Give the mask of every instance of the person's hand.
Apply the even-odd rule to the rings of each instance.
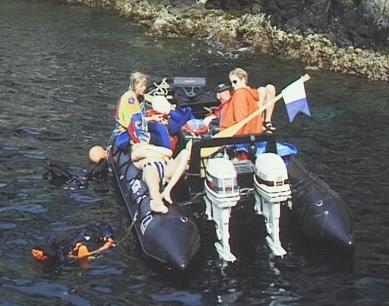
[[[154,114],[156,115],[152,115],[148,117],[146,117],[146,121],[148,122],[151,121],[155,121],[160,123],[164,123],[165,120],[167,124],[167,120],[165,119],[163,114]]]
[[[164,116],[161,121],[158,121],[161,123],[167,125],[168,123],[168,119]]]

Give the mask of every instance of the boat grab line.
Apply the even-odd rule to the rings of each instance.
[[[118,245],[122,243],[125,239],[127,239],[130,234],[133,227],[137,219],[138,215],[138,211],[136,211],[134,215],[133,221],[132,222],[127,232],[120,241],[118,241],[116,245]]]

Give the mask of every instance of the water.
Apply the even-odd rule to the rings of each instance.
[[[389,89],[386,83],[374,82],[322,72],[312,72],[306,87],[313,117],[300,116],[290,125],[283,104],[277,105],[274,119],[278,134],[299,146],[301,159],[337,191],[352,209],[355,225],[355,255],[345,259],[345,263],[355,262],[353,268],[344,268],[326,259],[334,250],[325,250],[310,246],[300,247],[291,241],[287,246],[288,256],[283,259],[273,258],[263,244],[246,245],[243,251],[236,250],[239,261],[225,267],[205,250],[194,268],[184,275],[175,275],[147,261],[142,254],[132,233],[128,234],[129,217],[111,182],[80,187],[75,184],[53,185],[43,178],[49,161],[62,161],[76,174],[82,174],[89,166],[87,155],[89,147],[107,142],[113,123],[113,113],[117,99],[128,85],[129,72],[140,69],[156,80],[164,76],[206,76],[211,87],[227,79],[227,72],[238,65],[249,70],[251,84],[270,82],[281,88],[305,72],[299,64],[237,52],[221,54],[211,47],[197,41],[152,39],[144,34],[148,30],[110,12],[30,1],[2,0],[0,4],[0,157],[1,161],[0,192],[0,305],[143,305],[147,304],[168,305],[381,305],[389,302],[388,286],[389,224],[389,191],[388,145]],[[29,253],[32,246],[54,236],[60,237],[94,220],[104,220],[112,225],[118,239],[128,237],[118,247],[91,261],[88,269],[83,269],[76,263],[67,264],[55,273],[41,272]]]

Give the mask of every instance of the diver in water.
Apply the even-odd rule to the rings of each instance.
[[[70,183],[74,184],[78,186],[87,186],[91,181],[99,182],[104,181],[107,179],[109,171],[108,172],[109,167],[107,159],[107,152],[103,147],[99,146],[95,146],[90,149],[89,154],[89,158],[93,165],[86,171],[84,175],[77,175],[73,173],[68,167],[61,162],[56,161],[49,161],[47,171],[43,174],[43,178],[47,180],[56,185],[62,185],[60,184]]]
[[[106,250],[115,247],[116,243],[113,234],[112,226],[104,222],[94,222],[83,228],[77,231],[74,239],[66,239],[60,240],[54,239],[50,239],[47,246],[41,246],[35,245],[32,249],[32,255],[35,259],[43,264],[47,269],[56,268],[62,264],[76,260],[86,261],[90,258],[101,253]]]

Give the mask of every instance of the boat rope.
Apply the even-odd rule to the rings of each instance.
[[[160,84],[157,84],[155,81],[154,84],[155,88],[149,92],[147,93],[150,95],[154,96],[161,95],[166,96],[170,87],[171,86],[167,83],[166,78],[163,78]]]
[[[132,222],[127,232],[120,241],[119,241],[115,244],[118,245],[122,243],[123,241],[127,239],[130,234],[133,227],[135,223],[136,220],[137,222],[138,212],[137,210],[134,215],[133,221]]]
[[[184,207],[185,206],[193,205],[199,197],[203,196],[206,193],[202,192],[201,192],[194,194],[192,198],[189,200],[184,202],[180,202],[179,205]]]

